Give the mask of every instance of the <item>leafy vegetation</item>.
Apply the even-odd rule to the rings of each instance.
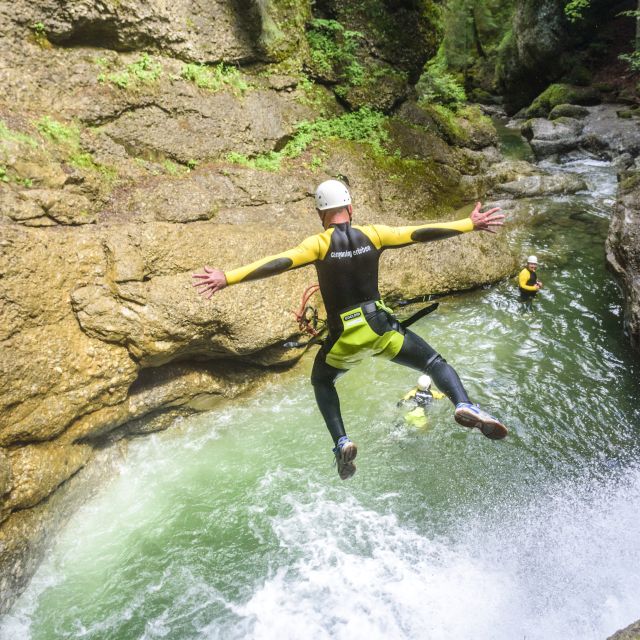
[[[77,124],[66,125],[48,116],[44,116],[34,124],[42,135],[61,149],[69,165],[81,170],[99,172],[109,183],[117,177],[116,169],[96,162],[90,153],[82,151],[80,139],[81,132]]]
[[[96,58],[95,63],[104,70],[98,77],[98,82],[109,82],[117,86],[122,89],[130,89],[140,85],[151,84],[158,80],[162,73],[162,67],[160,63],[154,62],[148,54],[143,53],[137,61],[131,63],[121,70],[116,70],[108,71],[112,68],[112,64],[105,58]]]
[[[68,126],[63,124],[53,119],[49,116],[43,116],[40,120],[36,122],[36,127],[40,133],[53,142],[60,144],[67,144],[76,147],[79,143],[79,131],[76,125]]]
[[[637,10],[631,10],[623,12],[619,15],[635,18],[636,22],[636,30],[635,47],[633,52],[627,54],[623,54],[618,57],[627,64],[632,72],[640,72],[640,1]]]
[[[332,118],[321,118],[312,122],[304,121],[297,125],[294,134],[281,151],[272,151],[252,157],[237,153],[231,153],[226,157],[229,162],[264,170],[273,171],[279,170],[283,159],[299,157],[312,143],[322,140],[333,139],[339,139],[367,143],[373,148],[374,152],[380,154],[384,153],[384,144],[388,139],[388,135],[385,125],[387,118],[382,114],[367,107],[364,107],[356,111]],[[318,166],[320,159],[315,158],[311,160],[312,166]]]
[[[511,25],[511,19],[516,4],[516,0],[446,0],[442,13],[443,41],[438,55],[439,63],[439,71],[454,74],[457,80],[467,91],[474,87],[481,87],[486,91],[494,90],[495,78],[494,72],[500,48]]]
[[[465,102],[467,97],[464,89],[453,74],[447,71],[443,48],[441,48],[438,55],[432,60],[428,62],[422,75],[416,87],[420,101],[428,103],[435,103],[449,106],[455,109],[461,104]]]
[[[185,64],[182,68],[180,76],[194,83],[197,87],[213,91],[218,91],[223,88],[227,87],[231,89],[236,93],[242,94],[248,90],[250,86],[243,78],[237,68],[220,63],[214,66],[209,66],[201,64]]]
[[[3,120],[0,120],[0,140],[9,140],[18,142],[26,144],[33,148],[37,148],[38,144],[35,139],[25,134],[11,130],[6,124]]]
[[[30,26],[33,35],[33,39],[35,43],[43,48],[48,48],[52,46],[47,37],[46,28],[44,22],[36,22]]]
[[[590,4],[590,0],[571,0],[565,5],[564,10],[565,14],[571,22],[576,22],[582,19],[584,16],[585,11],[589,8]]]
[[[337,20],[313,19],[306,33],[309,46],[313,72],[317,75],[342,86],[337,88],[336,93],[345,95],[348,86],[360,86],[365,80],[365,70],[356,56],[363,34],[357,31],[348,30]]]

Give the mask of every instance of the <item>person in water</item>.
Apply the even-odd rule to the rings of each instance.
[[[444,399],[446,396],[442,393],[431,388],[432,382],[431,377],[423,373],[418,379],[417,386],[413,387],[402,399],[397,405],[411,408],[404,416],[404,421],[408,424],[420,428],[425,428],[428,423],[426,409],[431,405],[434,400]]]
[[[433,347],[415,333],[402,327],[382,300],[378,288],[378,264],[382,251],[401,248],[412,244],[436,241],[475,231],[495,232],[494,228],[504,224],[504,216],[497,207],[481,213],[481,202],[477,204],[470,217],[452,222],[393,227],[384,225],[352,225],[353,208],[350,194],[345,184],[336,180],[328,180],[319,185],[315,193],[316,209],[324,231],[305,239],[296,247],[226,272],[205,265],[204,272],[192,275],[200,294],[207,298],[229,285],[274,276],[289,270],[313,264],[316,269],[321,293],[327,313],[328,336],[315,358],[311,378],[318,406],[334,442],[334,453],[340,478],[344,480],[356,473],[357,445],[346,435],[335,384],[337,378],[369,355],[377,355],[429,375],[455,406],[454,419],[463,427],[478,428],[487,438],[500,439],[507,435],[507,429],[499,420],[472,403],[457,373]]]
[[[532,255],[527,258],[527,263],[526,265],[519,274],[518,281],[521,301],[530,304],[532,300],[543,286],[542,282],[537,277],[537,273],[538,261],[536,255]]]

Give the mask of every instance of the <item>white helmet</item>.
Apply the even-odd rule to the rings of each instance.
[[[431,377],[423,373],[418,379],[418,384],[417,382],[418,389],[419,389],[424,391],[429,389],[432,383]]]
[[[315,193],[315,199],[316,207],[319,211],[350,205],[351,203],[351,198],[347,187],[341,182],[337,180],[327,180],[318,186]]]
[[[536,256],[534,255],[532,255],[527,258],[527,263],[538,264],[538,260]]]

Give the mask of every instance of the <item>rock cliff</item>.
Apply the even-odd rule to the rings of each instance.
[[[636,350],[640,352],[640,169],[622,175],[618,193],[618,197],[615,211],[610,227],[606,246],[608,263],[612,269],[618,276],[622,286],[626,301],[625,310],[625,328],[632,345]]]
[[[486,174],[498,159],[493,128],[473,110],[454,123],[410,97],[422,63],[433,53],[438,36],[431,23],[432,1],[406,2],[392,10],[380,3],[380,21],[365,21],[361,8],[321,3],[315,16],[308,2],[140,1],[63,2],[18,0],[0,7],[0,85],[0,344],[0,600],[5,610],[28,579],[57,513],[63,513],[57,489],[80,472],[104,444],[166,426],[177,415],[215,407],[219,398],[237,395],[273,368],[293,364],[302,351],[281,346],[300,334],[291,311],[316,274],[308,268],[223,291],[209,302],[199,298],[191,286],[190,273],[206,264],[228,268],[289,247],[320,229],[310,196],[320,180],[339,175],[350,177],[358,221],[394,224],[454,216],[453,209],[481,196],[500,179]],[[382,264],[381,288],[388,299],[470,288],[512,274],[517,260],[505,237],[476,234],[390,254]],[[355,47],[344,41],[329,66],[322,66],[316,35],[325,28],[359,33]],[[400,25],[416,29],[415,51],[394,60]],[[336,60],[354,55],[365,76],[340,75]]]

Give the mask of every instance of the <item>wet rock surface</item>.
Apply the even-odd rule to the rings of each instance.
[[[565,154],[578,150],[586,151],[608,160],[625,153],[634,157],[640,155],[640,126],[635,118],[619,117],[620,105],[607,104],[590,107],[585,107],[587,113],[579,118],[562,116],[549,120],[542,118],[530,119],[523,123],[521,129],[539,159],[551,156]]]
[[[401,54],[397,69],[387,62],[376,82],[337,100],[331,88],[310,85],[303,73],[308,5],[266,8],[261,3],[193,2],[22,2],[0,7],[0,82],[0,168],[0,340],[5,357],[0,360],[0,585],[5,610],[41,557],[41,543],[61,521],[54,508],[67,485],[93,458],[98,447],[131,434],[165,428],[178,416],[215,407],[220,398],[232,397],[265,377],[269,368],[292,365],[302,352],[281,346],[301,336],[292,312],[303,290],[317,278],[310,267],[223,291],[209,302],[197,296],[189,276],[205,264],[227,269],[288,248],[321,229],[310,197],[319,181],[340,175],[350,178],[357,222],[395,224],[463,217],[452,209],[484,196],[490,187],[540,175],[527,166],[500,166],[493,127],[473,113],[452,130],[410,99],[387,122],[388,139],[382,152],[363,141],[326,139],[312,141],[297,158],[284,158],[279,172],[258,169],[254,162],[281,151],[302,122],[344,114],[346,103],[389,108],[405,98],[410,78],[437,46],[435,35],[422,31],[420,48]],[[506,235],[470,234],[437,243],[386,253],[381,264],[381,292],[389,299],[466,289],[498,280],[514,271],[518,258]],[[381,32],[362,44],[365,56],[402,49],[395,30],[390,40]],[[184,69],[191,63],[211,63],[192,72],[214,74],[219,85],[199,86]],[[411,10],[395,11],[393,22],[410,25]],[[389,73],[400,81],[385,93],[378,90]],[[364,63],[372,68],[383,63],[368,56]],[[266,61],[288,62],[270,69]]]
[[[640,620],[634,623],[610,636],[607,640],[640,640]]]
[[[640,352],[640,170],[627,174],[623,174],[619,188],[616,208],[611,223],[606,245],[607,262],[611,268],[618,276],[622,286],[626,301],[625,310],[625,328],[633,348]]]

